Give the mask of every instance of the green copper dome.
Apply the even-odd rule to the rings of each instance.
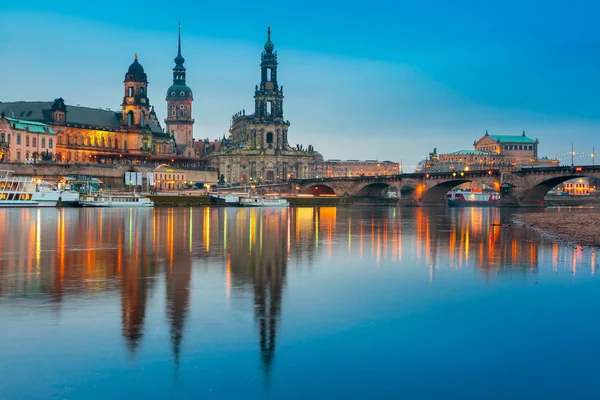
[[[272,53],[274,49],[274,45],[271,41],[270,35],[271,33],[270,24],[268,27],[268,39],[264,46],[265,51],[270,54]]]

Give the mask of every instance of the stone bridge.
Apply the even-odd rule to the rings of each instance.
[[[447,192],[458,185],[469,182],[476,182],[488,186],[501,193],[501,205],[526,206],[544,206],[544,196],[554,187],[568,180],[583,177],[600,178],[600,166],[579,166],[572,167],[524,168],[510,172],[503,172],[494,169],[487,170],[427,173],[415,173],[373,177],[346,177],[296,180],[292,181],[288,184],[279,186],[282,192],[293,193],[310,194],[316,196],[334,196],[381,197],[389,187],[396,187],[400,194],[401,198],[410,198],[415,205],[430,205],[443,204]]]

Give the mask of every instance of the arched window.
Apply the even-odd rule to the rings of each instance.
[[[46,147],[46,142],[45,138],[42,138],[41,141],[41,147],[44,148]]]
[[[273,134],[272,132],[268,132],[266,136],[266,140],[267,144],[272,144],[273,142]]]
[[[26,136],[26,146],[28,147],[30,144],[29,136],[27,134]]]
[[[114,140],[114,146],[117,150],[119,148],[118,145],[118,140],[116,137]]]
[[[140,118],[140,125],[144,126],[143,125],[145,124],[145,114],[143,113],[141,113]]]
[[[32,145],[33,147],[37,147],[36,144],[37,146],[37,141],[35,137],[33,137],[32,140]]]
[[[53,147],[53,139],[50,138],[48,141],[49,142],[48,146],[51,150]]]
[[[21,143],[21,134],[18,134],[17,137],[17,144],[20,145]],[[20,160],[20,156],[18,154],[18,160]]]
[[[133,87],[129,86],[131,87],[128,87],[128,97],[133,97]]]
[[[5,133],[1,133],[0,136],[0,142],[5,142]]]
[[[17,152],[17,160],[18,162],[21,161],[21,152],[19,149]]]
[[[127,124],[128,126],[132,126],[134,121],[134,118],[133,111],[129,111],[127,115]]]

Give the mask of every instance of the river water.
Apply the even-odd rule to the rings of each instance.
[[[593,250],[558,244],[508,224],[514,211],[502,209],[346,208],[313,208],[267,209],[206,208],[0,210],[0,399],[130,399],[135,398],[270,399],[400,399],[600,399],[600,278]]]

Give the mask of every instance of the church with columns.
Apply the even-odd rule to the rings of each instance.
[[[295,178],[308,178],[313,176],[316,161],[320,155],[310,145],[305,149],[301,146],[292,149],[288,141],[289,120],[283,118],[283,86],[279,86],[277,69],[278,65],[277,53],[271,40],[271,30],[269,25],[264,50],[261,55],[261,75],[260,84],[255,86],[254,103],[254,113],[248,115],[244,110],[233,115],[229,137],[211,157],[211,164],[217,167],[222,181],[235,184],[272,183]]]

